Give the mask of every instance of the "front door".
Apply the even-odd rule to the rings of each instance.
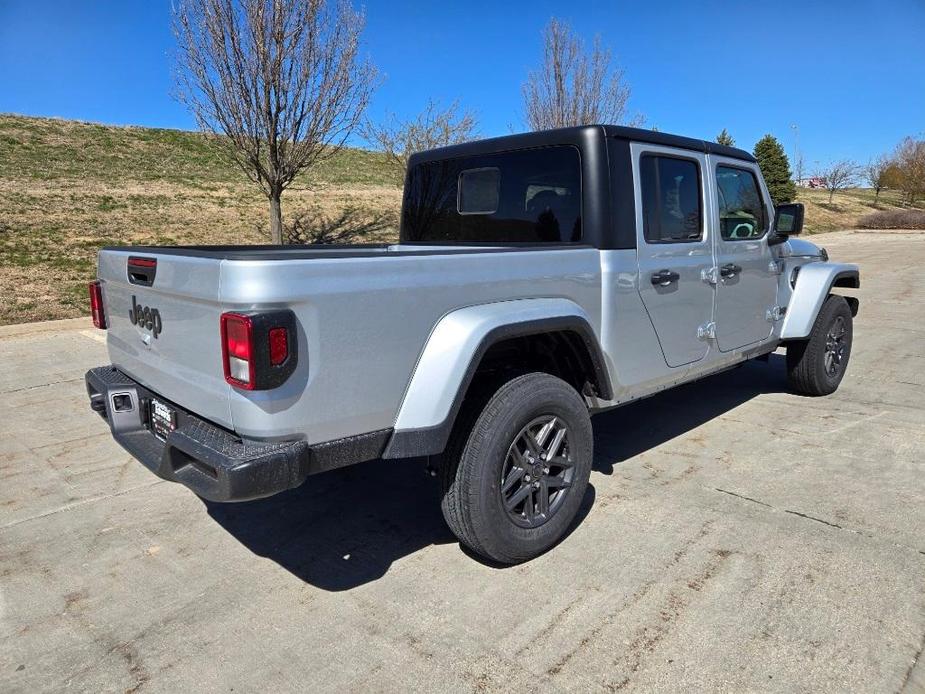
[[[708,349],[707,333],[712,320],[714,288],[702,276],[713,267],[712,241],[707,230],[708,207],[704,191],[708,189],[705,179],[706,156],[691,151],[633,143],[632,148],[636,184],[638,289],[659,341],[666,363],[672,367],[680,367],[703,359]]]
[[[740,161],[710,157],[716,184],[717,211],[716,256],[717,274],[715,320],[717,341],[720,351],[729,351],[768,339],[773,328],[767,314],[776,302],[778,280],[776,268],[767,241],[770,224],[770,205],[760,186],[756,167]]]

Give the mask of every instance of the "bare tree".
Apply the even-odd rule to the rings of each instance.
[[[875,205],[878,201],[880,192],[886,186],[888,178],[888,170],[891,164],[891,160],[884,155],[870,161],[863,169],[863,175],[865,180],[875,192]]]
[[[845,189],[857,182],[859,167],[853,160],[841,160],[832,163],[822,169],[820,175],[824,181],[825,188],[829,190],[829,203],[832,203],[835,193],[839,190]]]
[[[600,37],[595,36],[590,54],[586,51],[583,43],[567,24],[553,18],[546,27],[544,35],[544,62],[539,70],[530,72],[527,81],[522,88],[527,122],[531,129],[536,130],[600,123],[622,124],[628,122],[636,126],[642,122],[641,117],[628,118],[628,103],[631,92],[622,69],[611,66],[611,50],[601,46]]]
[[[406,170],[410,156],[416,152],[463,142],[472,139],[475,135],[477,124],[476,116],[472,111],[460,109],[458,101],[454,101],[446,108],[441,108],[438,101],[430,100],[423,112],[412,119],[401,122],[393,113],[386,122],[378,125],[368,121],[363,128],[363,134],[367,141],[381,149],[385,154],[388,161],[403,175]]]
[[[215,139],[269,200],[272,243],[283,243],[281,195],[299,174],[336,153],[361,121],[376,80],[375,67],[359,57],[359,42],[366,19],[345,0],[180,0],[173,10],[173,29],[178,42],[177,68],[180,99],[187,105],[203,130],[222,136]]]

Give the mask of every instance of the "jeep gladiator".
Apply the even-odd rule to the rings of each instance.
[[[848,363],[858,299],[835,292],[860,286],[858,267],[829,261],[825,250],[798,238],[804,210],[797,203],[774,207],[755,159],[743,150],[658,132],[615,126],[587,126],[496,138],[414,154],[406,174],[399,244],[344,246],[269,246],[111,247],[99,251],[98,279],[89,286],[94,324],[106,330],[110,364],[86,373],[91,407],[107,421],[117,442],[153,472],[215,502],[255,499],[296,487],[309,475],[364,461],[429,456],[440,473],[444,517],[462,543],[494,561],[516,564],[553,547],[573,523],[589,480],[593,454],[591,415],[768,355],[783,345],[791,387],[802,394],[825,395],[837,389]]]

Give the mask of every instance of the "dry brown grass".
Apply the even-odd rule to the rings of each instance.
[[[198,133],[141,128],[124,128],[60,120],[0,115],[0,297],[0,324],[79,316],[87,313],[86,283],[94,276],[96,255],[100,246],[135,244],[244,244],[269,242],[267,203],[244,175],[223,159],[210,140]],[[372,215],[388,213],[396,220],[401,196],[394,171],[380,154],[347,149],[283,195],[284,216],[319,212],[332,218],[348,209],[368,211]],[[857,227],[859,218],[876,211],[900,209],[899,194],[885,190],[876,205],[871,190],[843,190],[829,205],[827,191],[799,189],[798,200],[805,203],[807,233]],[[367,241],[392,241],[398,237],[394,227]]]
[[[875,212],[898,210],[904,209],[901,194],[897,191],[882,191],[877,202],[871,189],[850,189],[837,192],[830,204],[828,200],[829,192],[821,189],[809,189],[797,188],[797,202],[802,202],[806,206],[805,227],[807,233],[815,233],[843,229],[858,228],[860,218]]]
[[[70,317],[87,314],[86,284],[95,274],[96,255],[100,246],[143,244],[236,244],[269,243],[267,203],[260,193],[195,133],[101,126],[64,121],[0,116],[0,291],[5,298],[0,307],[0,324]],[[301,181],[284,195],[284,216],[309,211],[335,215],[348,208],[397,216],[402,191],[393,183],[394,175],[373,153],[351,150],[327,164],[310,179]],[[368,241],[390,241],[397,238],[397,229],[387,229]]]

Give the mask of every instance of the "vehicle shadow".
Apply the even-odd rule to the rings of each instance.
[[[595,437],[595,458],[593,470],[606,475],[612,474],[615,466],[641,453],[686,433],[764,393],[788,392],[785,358],[782,354],[771,354],[767,362],[753,360],[731,370],[665,391],[657,395],[599,414],[593,418]]]
[[[300,579],[327,591],[347,590],[381,578],[395,562],[428,546],[457,542],[444,522],[440,511],[437,480],[426,473],[423,458],[398,461],[371,461],[312,477],[300,487],[264,500],[234,504],[224,504],[204,501],[208,514],[223,528],[254,553],[274,561]],[[650,448],[682,434],[765,392],[779,392],[787,386],[781,357],[772,354],[769,365],[750,363],[740,368],[595,416],[595,472],[610,475],[615,466]],[[595,490],[590,484],[573,528],[577,527],[593,506]],[[471,557],[501,571],[503,567],[492,565],[467,552]]]

